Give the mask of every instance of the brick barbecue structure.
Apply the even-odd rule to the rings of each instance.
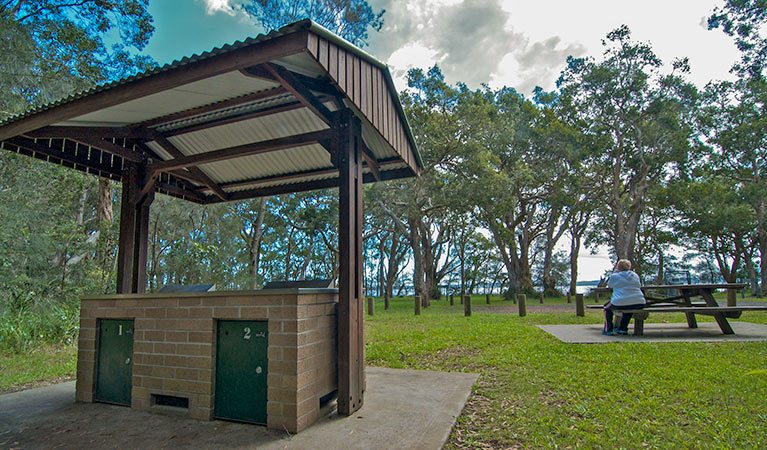
[[[188,399],[188,415],[199,420],[211,420],[213,416],[216,357],[216,325],[218,320],[241,320],[268,321],[268,376],[267,427],[296,433],[318,420],[320,400],[337,389],[336,313],[338,298],[337,289],[283,289],[285,290],[214,292],[178,294],[112,295],[82,299],[76,390],[76,401],[93,402],[97,373],[98,323],[100,319],[134,319],[131,408],[152,411],[154,397],[160,395]]]

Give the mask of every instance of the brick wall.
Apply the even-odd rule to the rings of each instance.
[[[249,291],[172,294],[118,295],[86,298],[82,299],[76,390],[76,401],[93,402],[97,352],[98,319],[134,319],[133,380],[131,407],[143,410],[152,410],[151,395],[158,394],[189,398],[189,416],[203,420],[212,420],[214,400],[216,320],[268,320],[268,376],[267,427],[296,433],[318,420],[320,398],[337,389],[336,307],[338,296],[336,289],[292,289],[276,291]]]

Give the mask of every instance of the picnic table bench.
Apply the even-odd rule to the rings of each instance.
[[[650,313],[685,313],[689,328],[697,328],[697,321],[694,314],[709,315],[714,317],[723,334],[735,334],[727,318],[739,318],[744,311],[767,311],[767,306],[720,306],[712,295],[716,289],[743,289],[747,285],[740,283],[727,283],[725,284],[671,285],[648,285],[642,287],[647,303],[644,308],[631,310],[613,310],[617,322],[623,313],[634,313],[634,335],[643,335],[644,323]],[[667,297],[655,297],[651,295],[654,290],[668,290],[673,289],[680,291],[678,295]],[[613,288],[599,287],[591,291],[598,293],[610,293]],[[603,308],[603,305],[587,305],[587,309]],[[693,297],[701,297],[704,301],[692,302]]]

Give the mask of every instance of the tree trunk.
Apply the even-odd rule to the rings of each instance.
[[[263,234],[263,224],[266,213],[266,199],[262,196],[259,200],[257,219],[252,231],[249,249],[249,272],[251,279],[251,285],[252,289],[256,289],[260,287],[261,281],[259,275],[259,270],[261,251],[261,246]]]

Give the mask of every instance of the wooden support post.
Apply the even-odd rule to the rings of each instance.
[[[737,306],[737,291],[734,289],[727,289],[727,305],[728,307],[732,307]]]
[[[416,295],[415,297],[414,295],[414,314],[416,315],[420,315],[421,313],[422,300],[420,296]]]
[[[464,297],[463,295],[464,301],[463,300],[464,306],[464,312],[466,317],[470,317],[471,315],[471,296],[469,295],[465,295]]]
[[[453,294],[450,294],[449,297],[449,302],[450,306],[453,306],[454,304]]]
[[[489,306],[490,302],[490,294],[486,294],[486,304],[488,304]]]
[[[544,292],[541,292],[540,295],[540,304],[544,304]]]
[[[367,307],[368,311],[367,311],[369,316],[373,316],[374,314],[374,301],[373,297],[368,297],[367,300]]]
[[[518,297],[518,302],[519,302],[518,306],[519,316],[522,317],[526,316],[526,295],[524,294],[519,294]]]
[[[146,274],[147,252],[150,206],[154,199],[154,192],[150,191],[142,196],[141,188],[144,184],[144,172],[142,168],[136,165],[129,165],[123,173],[123,184],[121,204],[120,231],[118,246],[117,275],[117,293],[144,293],[146,289]]]
[[[595,303],[598,303],[600,298],[600,293],[596,292],[594,294],[594,299]]]
[[[342,110],[333,115],[333,126],[334,132],[331,144],[334,150],[335,164],[339,171],[339,232],[338,236],[339,256],[338,355],[338,396],[337,407],[340,415],[351,415],[362,406],[365,380],[364,367],[363,302],[364,295],[362,291],[363,270],[362,247],[362,224],[363,220],[362,203],[362,158],[360,150],[361,128],[359,120],[348,110]]]
[[[390,300],[387,294],[384,298],[384,308],[385,310],[389,310],[390,308]]]
[[[576,294],[576,316],[580,317],[584,317],[585,315],[585,311],[583,294]]]

